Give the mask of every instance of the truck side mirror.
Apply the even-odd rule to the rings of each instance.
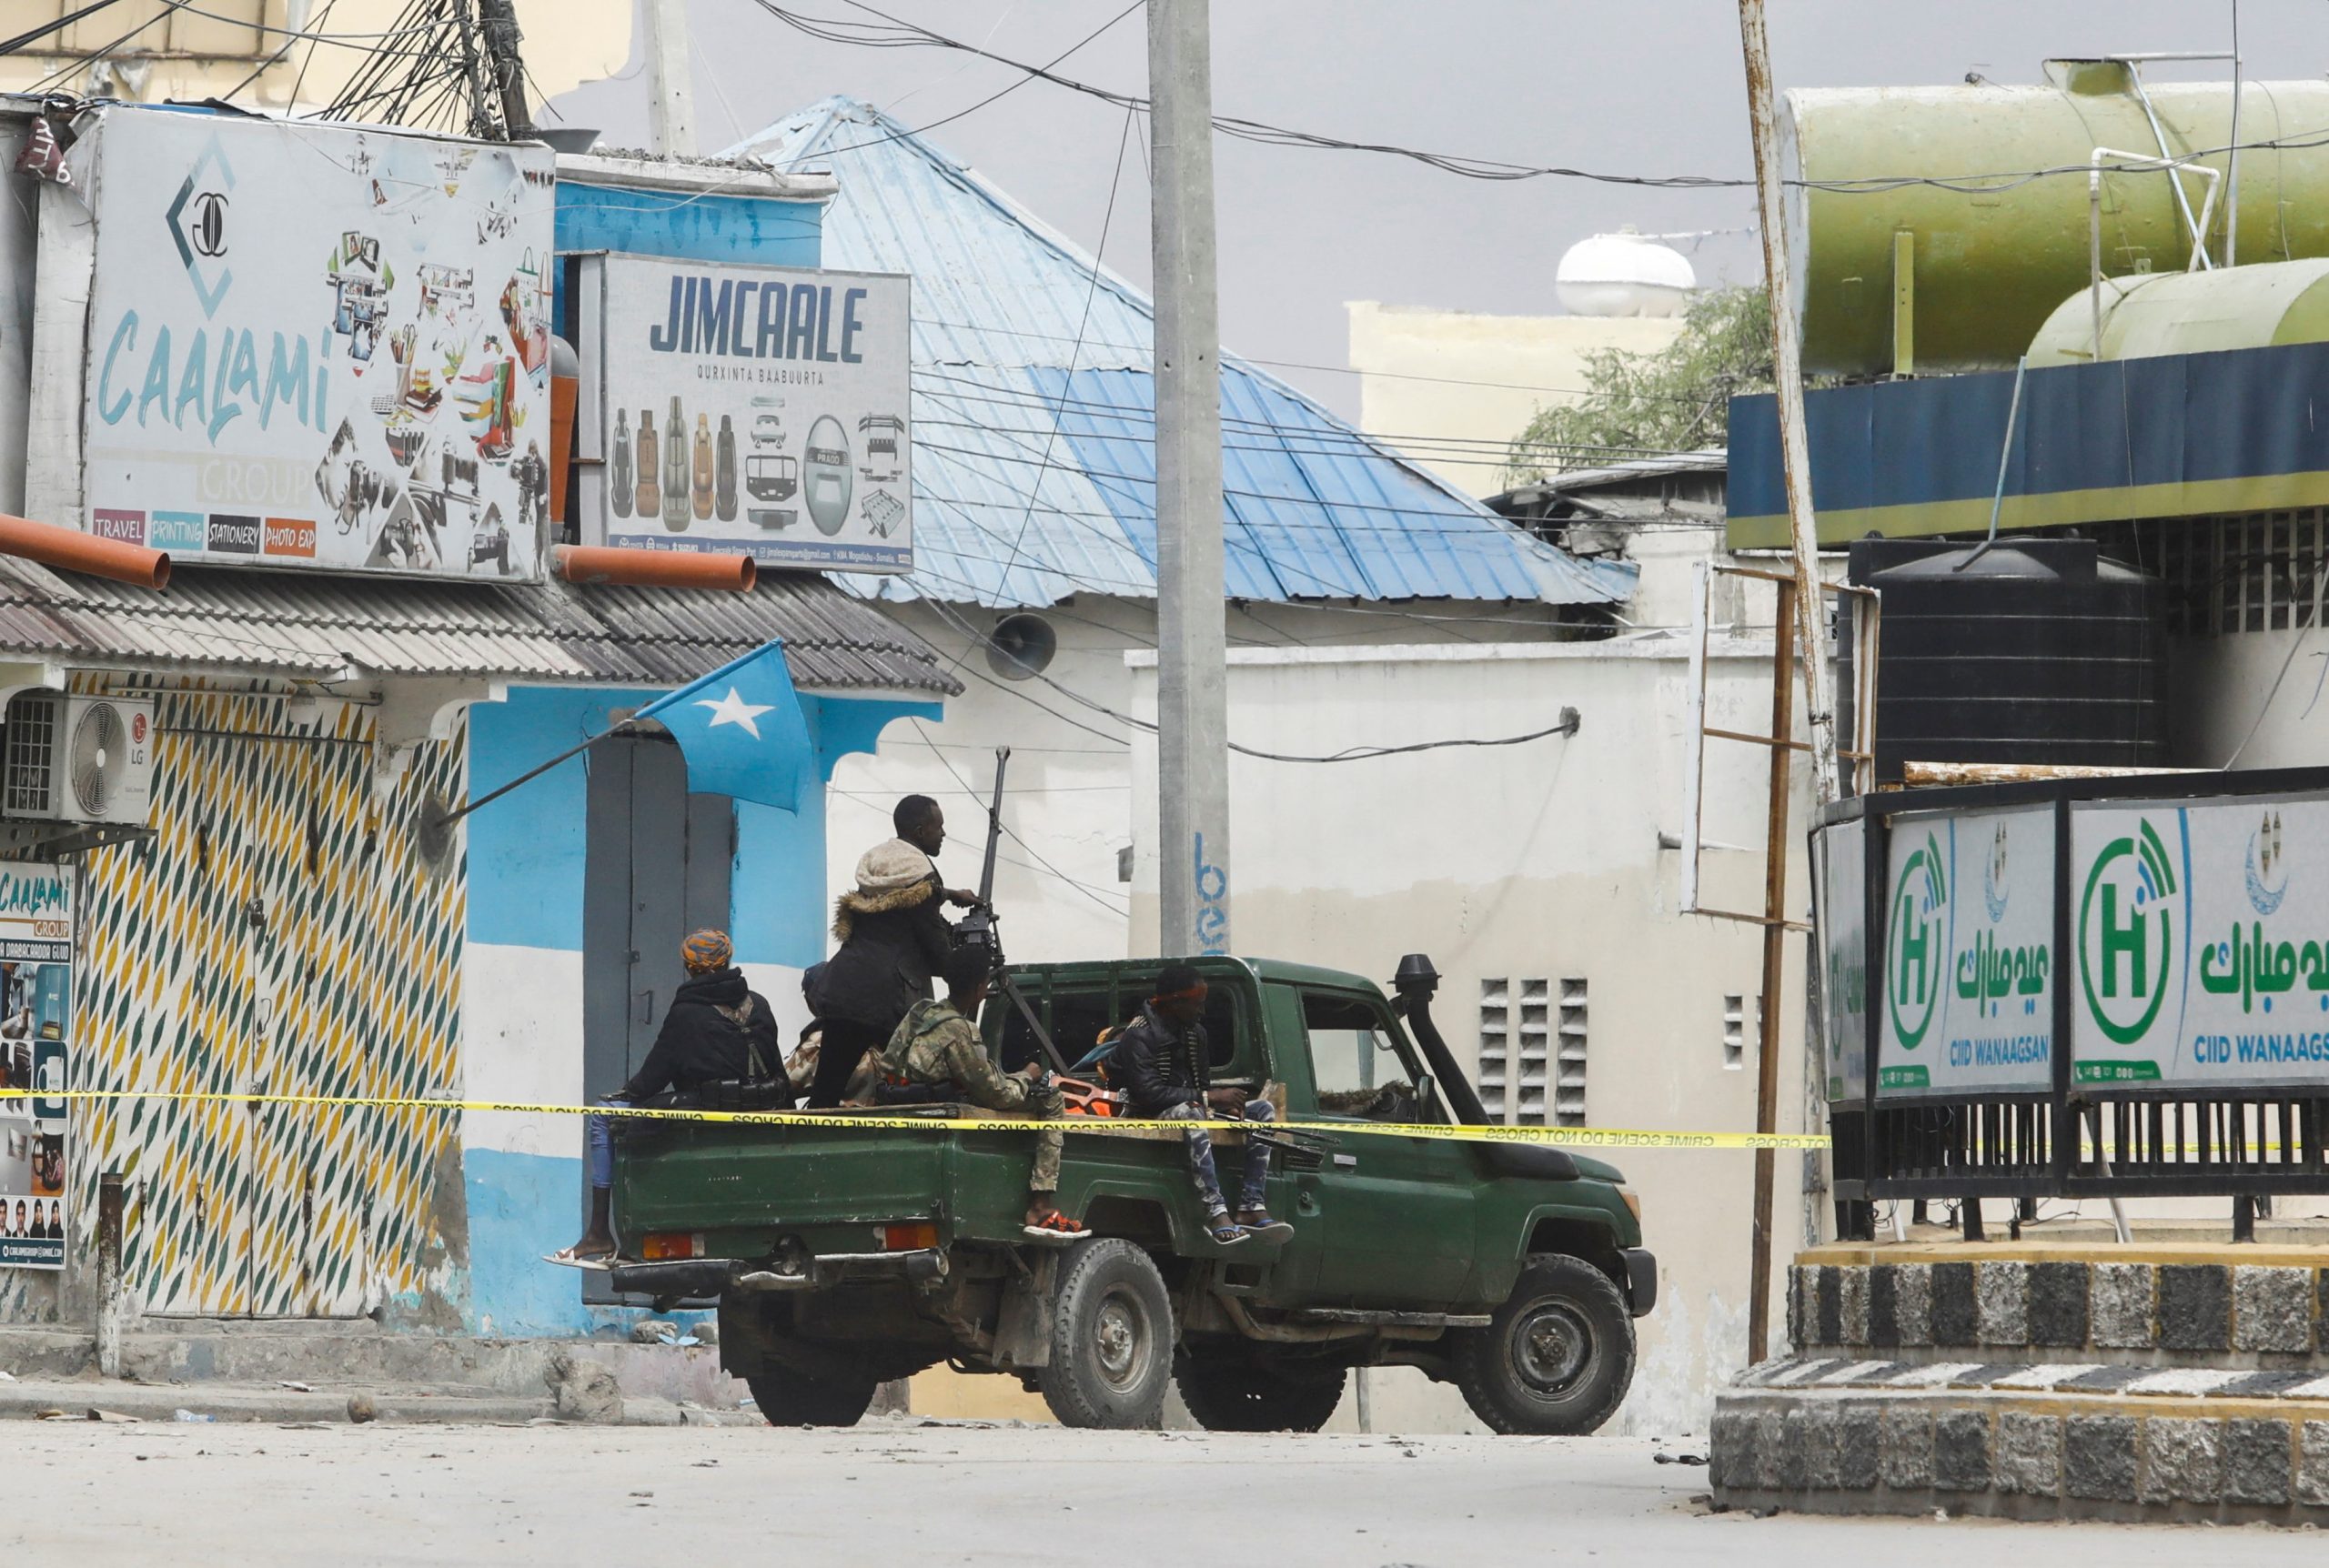
[[[1417,1076],[1415,1086],[1415,1096],[1418,1118],[1429,1121],[1433,1110],[1436,1081],[1431,1074],[1423,1073]]]

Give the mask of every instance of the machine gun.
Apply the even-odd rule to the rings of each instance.
[[[975,905],[953,928],[952,940],[956,950],[981,952],[985,958],[993,989],[1011,1004],[1025,1022],[1054,1072],[1066,1075],[1071,1067],[1008,970],[999,934],[999,918],[993,905],[993,884],[1002,825],[1000,813],[1010,749],[997,748],[994,783],[989,809],[986,843]]]

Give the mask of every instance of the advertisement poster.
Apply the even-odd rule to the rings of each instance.
[[[2245,799],[2218,802],[2112,804],[2073,809],[2072,876],[2080,990],[2073,1010],[2074,1076],[2081,1083],[2210,1087],[2289,1085],[2317,1089],[2329,1080],[2329,801],[2317,798]]]
[[[1884,1002],[1878,1068],[1880,1094],[1889,1097],[2046,1091],[2052,1086],[2054,810],[2051,806],[1895,821],[1891,835],[1886,901]]]
[[[86,529],[199,562],[503,579],[538,578],[549,484],[549,300],[555,159],[545,146],[485,145],[373,129],[112,107],[99,110],[69,155],[75,180],[96,217],[84,417]]]
[[[66,1090],[71,1033],[72,871],[54,865],[0,861],[0,1088],[32,1090],[32,1099],[0,1098],[0,1266],[60,1269],[64,1266],[68,1211],[69,1101],[39,1098]]]
[[[1865,1097],[1867,1030],[1866,939],[1866,826],[1858,820],[1816,829],[1811,840],[1815,867],[1816,915],[1823,961],[1821,993],[1827,1063],[1827,1091],[1830,1101],[1858,1101]]]
[[[586,470],[584,510],[608,546],[750,553],[763,566],[884,572],[912,567],[908,358],[910,288],[907,276],[711,264],[613,255],[602,259],[598,352],[600,464]]]

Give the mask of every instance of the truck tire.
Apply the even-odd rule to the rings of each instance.
[[[1092,1238],[1075,1243],[1061,1259],[1052,1317],[1049,1364],[1040,1372],[1042,1393],[1054,1416],[1068,1428],[1151,1429],[1157,1424],[1171,1373],[1175,1333],[1170,1298],[1157,1268],[1145,1251],[1120,1238]]]
[[[827,1381],[811,1378],[781,1363],[770,1362],[763,1371],[746,1379],[760,1412],[772,1426],[801,1426],[852,1427],[862,1419],[872,1400],[877,1385],[872,1378]]]
[[[1494,1432],[1507,1434],[1580,1435],[1595,1432],[1615,1413],[1629,1388],[1637,1354],[1632,1321],[1617,1286],[1598,1268],[1573,1256],[1542,1256],[1529,1261],[1487,1328],[1450,1332],[1454,1379],[1474,1413]]]
[[[1248,1357],[1182,1355],[1175,1363],[1175,1380],[1191,1413],[1205,1430],[1220,1432],[1318,1432],[1338,1406],[1346,1383],[1346,1369],[1340,1366],[1306,1367],[1292,1373]]]

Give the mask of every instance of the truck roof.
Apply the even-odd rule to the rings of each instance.
[[[1380,996],[1384,987],[1364,976],[1323,967],[1272,959],[1218,957],[1184,960],[1151,958],[1013,964],[1008,967],[1014,972],[1072,978],[1080,974],[1099,975],[1130,971],[1152,973],[1168,962],[1188,961],[1202,973],[1218,973],[1223,967],[1240,967],[1260,980],[1368,990]]]

